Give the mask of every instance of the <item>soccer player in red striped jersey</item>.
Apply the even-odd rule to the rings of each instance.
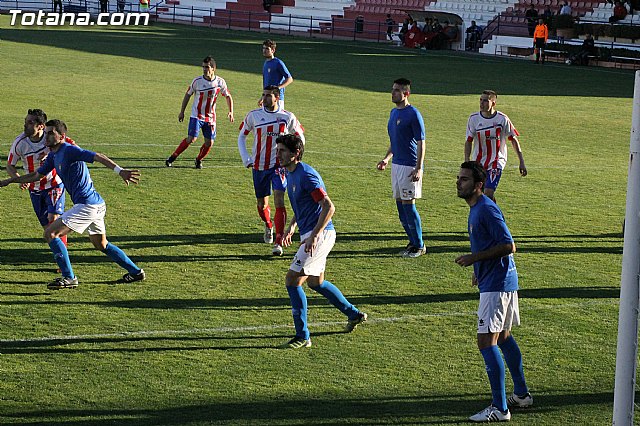
[[[470,115],[467,127],[464,155],[465,161],[475,161],[481,164],[487,173],[487,179],[484,188],[484,193],[495,202],[494,194],[500,180],[502,172],[507,162],[507,140],[509,140],[519,159],[519,170],[522,177],[527,176],[527,171],[518,138],[519,134],[509,118],[501,112],[496,110],[497,94],[491,90],[484,90],[480,97],[480,111]]]
[[[276,235],[272,253],[278,256],[283,255],[282,241],[286,218],[286,212],[284,200],[284,193],[287,183],[284,169],[281,168],[276,155],[276,138],[281,135],[290,134],[299,135],[304,144],[304,130],[294,114],[281,108],[279,101],[280,93],[278,86],[273,85],[265,87],[262,97],[262,107],[249,112],[241,125],[238,140],[238,147],[244,166],[253,169],[253,179],[258,211],[260,217],[265,224],[264,242],[273,244],[273,226],[270,216],[269,197],[273,188],[276,213],[274,218]],[[247,151],[246,144],[246,138],[252,131],[254,135],[254,142],[251,156]]]
[[[10,149],[6,167],[7,172],[12,178],[21,176],[16,166],[21,161],[25,175],[34,172],[44,161],[50,151],[46,144],[45,124],[47,120],[47,114],[40,109],[29,109],[24,120],[24,131],[14,141]],[[59,217],[64,212],[65,204],[65,197],[64,186],[55,169],[38,181],[21,185],[21,189],[28,189],[34,211],[41,225],[45,228]],[[65,142],[74,144],[73,140],[68,138]],[[66,235],[62,243],[67,244]]]
[[[180,154],[196,141],[201,129],[205,140],[195,161],[195,166],[198,170],[203,168],[202,161],[208,154],[216,137],[216,114],[215,110],[219,94],[224,96],[229,109],[228,118],[230,122],[234,123],[233,104],[233,99],[224,79],[215,75],[216,67],[215,59],[208,55],[202,62],[203,75],[195,78],[187,89],[183,99],[180,112],[178,116],[179,122],[183,122],[186,108],[191,97],[195,94],[190,118],[187,138],[183,139],[172,155],[165,162],[166,167],[170,167]]]

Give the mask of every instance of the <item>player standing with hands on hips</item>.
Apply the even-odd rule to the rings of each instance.
[[[457,179],[457,195],[466,201],[470,208],[468,220],[468,230],[471,246],[471,253],[456,258],[455,262],[461,266],[466,267],[473,265],[472,285],[477,285],[480,292],[480,298],[478,310],[477,337],[478,348],[483,356],[492,392],[492,404],[485,409],[470,417],[469,420],[476,422],[509,421],[512,416],[508,407],[524,408],[533,405],[533,400],[525,381],[521,351],[510,331],[512,326],[520,324],[518,297],[518,276],[513,256],[516,250],[515,244],[499,207],[482,192],[487,173],[478,162],[469,161],[462,164]],[[505,367],[500,351],[503,355],[514,382],[514,392],[507,400],[505,388]]]
[[[61,277],[48,284],[48,289],[74,288],[78,286],[78,280],[73,271],[67,249],[60,238],[74,231],[82,234],[87,229],[91,241],[95,248],[101,251],[127,271],[121,280],[128,283],[145,280],[145,272],[134,263],[121,249],[109,242],[106,237],[104,218],[106,211],[105,202],[95,189],[87,167],[85,163],[99,162],[119,175],[127,185],[139,183],[140,174],[138,170],[123,169],[105,155],[82,149],[65,142],[67,127],[65,123],[59,120],[48,120],[46,124],[46,146],[51,150],[43,163],[35,172],[1,181],[0,188],[13,183],[27,183],[39,181],[55,168],[75,206],[65,212],[45,229],[44,236],[62,273]]]

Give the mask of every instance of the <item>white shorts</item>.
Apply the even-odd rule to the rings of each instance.
[[[411,180],[411,174],[415,167],[392,164],[392,172],[391,170],[392,184],[393,198],[407,201],[414,199],[418,199],[422,197],[422,177],[419,181],[415,182]]]
[[[278,103],[279,109],[284,110],[284,100],[278,100]]]
[[[518,294],[516,290],[511,292],[486,292],[480,293],[480,300],[477,314],[478,319],[477,334],[498,333],[504,330],[510,330],[512,326],[520,325]]]
[[[335,230],[324,230],[320,236],[316,247],[312,255],[306,252],[304,243],[300,246],[291,264],[290,269],[296,272],[301,272],[306,276],[320,276],[325,270],[327,256],[335,244],[336,236]],[[302,242],[312,233],[310,232],[300,237]]]
[[[62,222],[73,231],[81,234],[86,230],[88,230],[89,235],[106,235],[106,229],[104,219],[106,212],[106,203],[101,204],[76,204],[70,209],[65,212],[61,217]]]

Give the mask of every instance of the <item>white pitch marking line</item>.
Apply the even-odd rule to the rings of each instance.
[[[260,326],[224,327],[214,328],[200,328],[180,330],[166,330],[136,331],[116,333],[93,334],[81,335],[55,336],[41,337],[21,339],[0,339],[0,344],[23,343],[51,342],[62,341],[78,341],[96,339],[157,336],[226,333],[253,331],[275,330],[280,329],[292,329],[293,325],[262,325]],[[444,317],[465,316],[476,315],[475,311],[466,313],[448,313],[434,314],[412,315],[397,317],[377,318],[368,320],[367,324],[389,322],[403,322],[413,320],[417,320],[432,317]],[[344,325],[346,321],[334,321],[330,322],[317,322],[307,324],[312,327],[319,327],[340,325]]]

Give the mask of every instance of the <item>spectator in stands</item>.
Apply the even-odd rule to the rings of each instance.
[[[406,32],[407,33],[408,32],[409,18],[405,18],[405,19],[399,32],[399,37],[400,39],[404,44]]]
[[[392,19],[391,14],[387,14],[385,22],[387,26],[387,36],[389,40],[393,40],[393,32],[395,24],[395,21]]]
[[[263,0],[263,8],[265,11],[270,13],[270,9],[272,4],[273,4],[273,0]]]
[[[538,19],[538,13],[536,9],[535,8],[533,3],[531,3],[525,14],[525,15],[527,22],[527,26],[530,38],[532,35],[533,37],[534,30],[536,26],[536,23]]]
[[[120,13],[124,13],[126,4],[126,0],[117,0],[117,4],[118,12]]]
[[[586,38],[583,42],[581,51],[576,54],[573,58],[570,58],[569,64],[573,63],[575,64],[588,66],[589,56],[598,56],[598,50],[595,46],[595,42],[591,34],[586,34]]]
[[[60,0],[53,0],[53,12],[56,13],[59,6],[60,12],[61,14],[63,11],[62,5],[62,1]]]
[[[358,33],[363,33],[364,29],[364,19],[363,15],[358,15],[355,19],[355,32]]]
[[[443,47],[445,43],[451,43],[458,40],[458,26],[454,24],[447,21],[441,33],[441,47]]]
[[[544,51],[548,37],[548,27],[544,22],[543,18],[538,18],[538,24],[535,29],[533,38],[534,50],[536,59],[536,63],[540,63],[540,58],[542,58],[542,64],[544,64],[545,58]]]
[[[99,0],[101,13],[108,13],[108,0]]]
[[[563,2],[563,6],[560,9],[558,14],[561,15],[571,15],[572,11],[571,7],[570,7],[568,2],[566,0]]]
[[[472,20],[470,26],[466,30],[466,35],[465,50],[476,50],[478,41],[479,41],[481,31],[479,27],[477,26],[476,21]]]
[[[544,10],[542,16],[544,20],[546,25],[548,26],[551,22],[553,14],[549,5],[547,5]]]
[[[628,12],[624,4],[620,1],[616,1],[615,5],[613,9],[613,14],[609,19],[609,23],[613,23],[617,22],[626,18]]]
[[[409,14],[408,23],[408,30],[414,29],[412,28],[417,25],[413,18]]]

